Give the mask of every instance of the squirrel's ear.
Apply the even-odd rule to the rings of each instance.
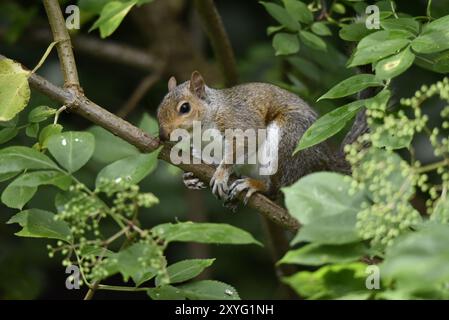
[[[168,90],[171,91],[177,86],[177,81],[175,77],[174,76],[170,77],[170,78],[168,82]]]
[[[203,78],[199,72],[198,71],[194,71],[191,76],[190,83],[190,91],[195,94],[200,98],[203,98],[205,95],[205,83]]]

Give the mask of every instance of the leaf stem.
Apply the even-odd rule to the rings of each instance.
[[[38,63],[35,67],[31,72],[31,73],[35,73],[42,65],[45,61],[53,48],[57,43],[57,41],[53,41],[48,47],[45,52],[44,54]]]
[[[60,114],[61,113],[68,108],[66,107],[68,106],[64,105],[56,111],[53,124],[57,124]]]
[[[426,14],[429,20],[433,19],[432,18],[431,13],[431,8],[432,0],[428,0],[426,11]]]
[[[97,289],[100,290],[122,291],[132,292],[145,291],[146,291],[151,288],[145,287],[135,287],[119,286],[105,285],[99,284]]]

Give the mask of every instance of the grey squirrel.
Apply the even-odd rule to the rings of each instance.
[[[236,165],[227,163],[225,159],[230,150],[225,148],[222,160],[218,164],[210,183],[211,191],[226,203],[232,202],[240,193],[244,193],[245,204],[254,192],[260,192],[275,199],[281,187],[291,185],[304,175],[318,171],[333,171],[347,173],[351,170],[343,155],[334,151],[324,142],[296,153],[292,155],[301,136],[317,120],[317,115],[311,107],[295,94],[271,84],[263,83],[247,83],[224,89],[215,89],[208,87],[200,73],[195,70],[190,80],[178,85],[174,77],[170,78],[168,85],[169,91],[160,104],[157,114],[160,130],[160,140],[168,140],[173,130],[180,128],[192,131],[193,121],[200,121],[203,128],[215,128],[222,134],[228,129],[271,129],[278,141],[278,154],[277,171],[270,175],[255,177],[243,177],[228,185],[229,176],[234,172]],[[358,116],[344,143],[350,143],[367,130],[365,115],[362,111]],[[207,186],[188,171],[183,175],[184,183],[189,189],[200,189]],[[274,137],[267,135],[267,144]]]

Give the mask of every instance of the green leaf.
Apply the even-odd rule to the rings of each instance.
[[[96,180],[96,186],[98,187],[103,179],[118,182],[125,180],[131,184],[136,184],[138,183],[156,169],[157,165],[157,158],[160,150],[147,154],[141,154],[125,158],[117,161],[103,168],[98,174]]]
[[[372,98],[366,100],[366,104],[365,105],[367,109],[376,110],[386,110],[387,108],[388,101],[390,100],[391,95],[391,91],[386,88],[382,89],[377,95]]]
[[[401,52],[395,55],[382,60],[377,63],[375,68],[376,74],[376,79],[382,80],[391,79],[401,74],[407,70],[414,62],[415,56],[408,47]]]
[[[35,138],[37,137],[39,130],[39,123],[31,123],[26,127],[26,131],[25,132],[28,137]]]
[[[39,106],[30,111],[28,115],[28,121],[32,123],[36,123],[41,122],[47,119],[55,114],[57,110],[53,108],[51,108],[47,106]]]
[[[175,287],[168,285],[164,285],[166,286],[162,286],[148,289],[147,294],[154,300],[185,300],[186,298],[181,290]]]
[[[449,15],[446,15],[429,23],[423,26],[423,32],[427,32],[431,30],[435,31],[439,30],[440,31],[447,31],[449,27]]]
[[[391,246],[387,248],[386,252],[385,259],[381,266],[381,274],[384,279],[388,281],[394,281],[396,288],[413,291],[421,289],[435,289],[446,284],[449,280],[449,268],[447,268],[447,262],[449,258],[449,226],[445,225],[431,223],[426,225],[421,229],[415,232],[411,232],[397,238]]]
[[[282,33],[277,33],[273,38],[273,46],[276,52],[276,55],[286,55],[293,54],[298,52],[300,48],[299,41],[297,36],[293,34],[286,33],[280,32]]]
[[[338,173],[328,172],[316,172],[308,175],[302,178],[292,185],[281,189],[285,196],[285,203],[289,213],[303,224],[309,224],[322,217],[340,214],[344,212],[350,212],[357,213],[360,209],[361,205],[364,200],[364,194],[360,192],[353,194],[348,193],[351,187],[351,178]]]
[[[0,121],[0,127],[5,127],[7,128],[16,127],[18,123],[19,117],[17,114],[15,117],[10,120],[6,121]]]
[[[43,185],[53,185],[63,190],[67,190],[71,183],[71,178],[65,174],[55,171],[38,171],[36,172],[25,173],[21,175],[6,187],[1,195],[1,199],[4,204],[11,208],[22,209],[25,204],[33,197],[37,190],[37,187]]]
[[[88,132],[92,133],[95,137],[95,151],[92,159],[103,164],[109,164],[115,161],[128,157],[138,155],[140,154],[139,150],[132,145],[108,131],[98,126],[94,126],[90,128],[89,127]],[[114,148],[109,147],[114,145]]]
[[[443,196],[436,201],[434,207],[434,209],[430,217],[430,221],[435,221],[441,223],[445,223],[445,224],[449,223],[449,198],[446,194],[446,196]]]
[[[19,172],[26,169],[52,169],[59,170],[58,166],[49,158],[43,154],[34,149],[26,147],[20,146],[15,146],[9,147],[0,150],[0,174],[4,173],[15,172]]]
[[[111,35],[118,27],[121,23],[124,18],[128,13],[131,9],[137,2],[137,0],[132,0],[124,2],[118,1],[112,1],[108,3],[104,6],[98,19],[94,24],[89,30],[89,32],[98,28],[100,29],[100,34],[103,39]]]
[[[19,131],[20,130],[14,127],[8,127],[0,130],[0,144],[6,143],[7,142],[14,138],[18,133]]]
[[[311,31],[320,36],[328,36],[333,34],[331,32],[327,25],[323,22],[316,22],[311,25]]]
[[[354,94],[360,91],[369,87],[382,86],[382,80],[376,79],[375,75],[369,74],[358,74],[342,81],[329,90],[329,91],[319,98],[318,101],[324,99],[332,99],[339,98]]]
[[[170,281],[169,283],[171,284],[183,282],[191,279],[197,276],[203,272],[203,270],[212,265],[215,259],[190,259],[188,260],[184,260],[173,264],[167,267],[167,271]],[[159,275],[155,280],[155,285],[159,287],[161,278]]]
[[[405,132],[401,132],[401,129],[404,123],[398,122],[393,124],[386,129],[385,126],[374,123],[370,126],[372,131],[372,135],[376,135],[376,139],[373,139],[373,145],[377,148],[383,148],[385,147],[392,150],[400,149],[409,147],[412,141],[413,137],[413,133]]]
[[[7,206],[11,208],[19,209],[21,210],[26,203],[34,196],[37,191],[37,187],[29,187],[25,186],[21,187],[10,186],[10,185],[6,188],[5,188],[1,196],[1,201]]]
[[[340,29],[339,34],[340,38],[346,41],[359,41],[363,38],[369,34],[373,33],[373,30],[367,29],[365,23],[363,22],[358,22],[347,25],[345,25]]]
[[[280,25],[281,26],[271,26],[267,27],[267,35],[269,36],[277,32],[282,30],[283,28],[284,30],[284,26]]]
[[[14,177],[19,173],[17,172],[7,172],[9,173],[4,173],[0,174],[0,182],[3,182],[9,180]]]
[[[109,250],[104,247],[96,245],[90,245],[88,244],[81,247],[79,252],[80,256],[94,255],[98,257],[100,256],[105,257],[115,254],[110,250]]]
[[[345,6],[339,3],[333,3],[331,10],[334,11],[339,14],[344,14],[346,13],[346,9]]]
[[[314,18],[312,12],[308,9],[307,5],[300,1],[296,0],[283,0],[284,5],[288,13],[295,19],[303,23],[308,24],[312,23]]]
[[[293,264],[315,266],[332,263],[344,263],[356,261],[369,253],[368,248],[362,243],[352,243],[340,245],[323,245],[312,243],[313,244],[308,244],[298,249],[288,251],[278,263],[279,264]]]
[[[275,19],[281,24],[287,28],[292,31],[297,31],[301,29],[301,27],[299,23],[282,7],[276,4],[267,2],[260,2],[265,8],[271,16]]]
[[[411,45],[413,50],[419,53],[423,54],[427,54],[440,52],[449,49],[449,30],[434,30],[430,29],[430,30],[424,32],[419,36],[412,41]]]
[[[425,55],[418,55],[415,60],[415,64],[421,67],[434,72],[444,74],[449,73],[449,51],[443,51],[443,52]]]
[[[289,285],[301,296],[310,299],[335,299],[350,294],[355,294],[372,293],[372,291],[367,289],[365,285],[366,274],[365,272],[367,265],[360,263],[351,263],[349,264],[337,264],[322,267],[315,272],[305,271],[299,272],[289,277],[283,278],[283,282]]]
[[[39,144],[40,144],[42,148],[47,148],[48,144],[48,140],[51,136],[56,135],[61,133],[63,128],[60,124],[51,124],[43,128],[39,134]]]
[[[334,135],[344,128],[347,122],[354,117],[361,107],[363,107],[365,100],[358,100],[338,108],[328,113],[321,117],[308,128],[301,138],[293,154],[317,144]]]
[[[383,20],[380,22],[383,29],[390,31],[391,30],[405,30],[414,34],[418,34],[419,32],[420,25],[418,21],[417,21],[413,18],[407,18],[402,17],[398,18],[391,18]]]
[[[213,280],[203,280],[201,281],[193,282],[177,287],[187,299],[192,300],[241,300],[236,290],[231,286],[222,282]]]
[[[142,117],[139,122],[138,127],[153,136],[157,136],[159,132],[159,126],[157,120],[149,115],[148,113],[144,113]]]
[[[261,245],[250,233],[230,225],[225,224],[207,223],[179,222],[174,224],[169,223],[158,225],[152,229],[153,234],[164,240],[166,242],[191,242],[217,244],[254,244]]]
[[[303,225],[295,237],[291,242],[291,246],[303,242],[311,242],[319,244],[330,244],[328,245],[345,244],[363,240],[359,236],[356,228],[357,216],[357,212],[350,210],[334,215],[324,216],[314,219],[312,223]]]
[[[18,236],[26,237],[60,239],[58,240],[70,241],[72,237],[69,226],[66,222],[55,220],[55,215],[50,212],[38,209],[32,209],[28,210],[22,211],[12,217],[6,224],[18,223],[23,229],[16,233],[14,233]]]
[[[29,72],[22,69],[21,65],[9,59],[4,59],[0,58],[0,121],[8,121],[12,119],[21,111],[25,108],[29,101],[30,97],[30,90],[28,82],[28,78]]]
[[[123,276],[125,283],[131,277],[136,284],[141,283],[143,279],[148,278],[148,274],[156,275],[159,270],[165,267],[165,265],[160,265],[160,254],[158,248],[148,243],[136,243],[109,258],[117,260],[117,269]]]
[[[86,164],[93,154],[95,146],[95,140],[93,135],[87,132],[80,132],[70,131],[50,136],[47,142],[47,147],[51,154],[58,162],[60,164],[71,173],[76,171]]]
[[[326,51],[327,47],[326,43],[319,37],[310,32],[302,30],[299,33],[300,38],[303,43],[309,47],[313,49],[324,51]]]
[[[363,38],[359,43],[356,50],[350,60],[348,67],[352,67],[372,63],[397,52],[409,44],[410,40],[397,33],[399,32],[387,31],[378,31]]]

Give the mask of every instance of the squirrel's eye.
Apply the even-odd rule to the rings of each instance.
[[[189,103],[183,103],[180,107],[179,111],[181,114],[185,114],[189,112],[191,108]]]

